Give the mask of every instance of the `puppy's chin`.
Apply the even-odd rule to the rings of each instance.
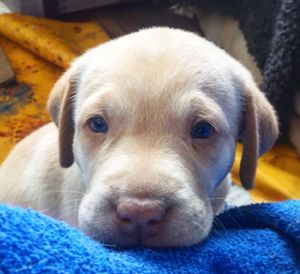
[[[176,232],[177,229],[171,227],[168,230],[160,232],[159,234],[142,238],[138,235],[127,235],[119,231],[115,231],[112,235],[111,231],[105,231],[97,230],[89,226],[81,225],[80,228],[83,232],[93,239],[97,241],[105,246],[114,248],[138,248],[142,247],[153,248],[163,248],[180,247],[191,246],[199,243],[203,241],[209,234],[212,224],[211,220],[208,224],[207,220],[205,227],[202,227],[189,232]]]
[[[192,239],[183,235],[176,236],[172,239],[166,235],[162,235],[150,236],[141,240],[140,238],[122,234],[117,235],[113,238],[108,239],[103,235],[95,235],[95,233],[91,233],[94,235],[93,239],[97,241],[107,247],[118,248],[166,248],[183,247],[195,245],[201,242],[206,239],[209,234],[210,229],[206,230],[208,231],[203,231],[199,233],[200,237],[196,237]],[[92,238],[88,233],[86,234]]]
[[[88,199],[84,199],[79,210],[79,229],[95,240],[109,247],[121,248],[136,247],[163,248],[191,246],[199,243],[205,239],[209,234],[213,220],[213,211],[210,203],[205,203],[197,197],[185,202],[179,206],[173,207],[160,225],[160,229],[153,235],[145,235],[137,228],[134,233],[126,233],[118,224],[116,214],[110,210],[107,210],[107,205],[102,208],[97,205],[90,203]]]

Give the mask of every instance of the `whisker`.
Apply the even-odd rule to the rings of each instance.
[[[74,191],[57,190],[52,190],[54,191],[48,191],[44,193],[38,195],[34,197],[32,197],[32,201],[38,201],[36,200],[41,199],[48,195],[57,194],[63,194],[65,193],[77,195],[81,195],[81,197],[83,197],[85,193],[84,192]]]
[[[231,220],[237,225],[238,229],[241,229],[241,226],[237,219],[235,217],[234,218],[232,214],[231,216],[231,214],[227,212],[227,216],[230,217]]]
[[[208,198],[204,200],[205,202],[215,200],[223,200],[226,198],[224,197],[211,197],[213,198]]]
[[[222,229],[220,230],[227,231],[227,229],[223,222],[217,218],[214,218],[213,223],[214,224],[219,227]]]

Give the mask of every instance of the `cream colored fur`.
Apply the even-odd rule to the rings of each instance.
[[[10,154],[0,169],[0,202],[33,208],[78,227],[93,238],[107,244],[126,246],[138,245],[149,246],[183,246],[198,243],[208,235],[212,224],[213,216],[221,210],[230,185],[230,172],[234,159],[236,143],[239,138],[244,142],[241,176],[244,187],[251,188],[254,178],[257,158],[268,150],[275,141],[278,131],[275,113],[263,95],[257,88],[249,72],[238,62],[211,43],[191,33],[169,28],[153,28],[137,32],[106,43],[88,51],[77,59],[55,85],[49,99],[49,109],[54,122],[44,126],[20,142]],[[166,209],[158,231],[155,235],[141,239],[122,233],[116,220],[116,209],[123,199],[155,200]],[[215,130],[209,139],[194,139],[190,134],[192,126],[198,121],[206,121],[212,124]],[[107,121],[109,128],[107,133],[94,133],[89,127],[89,118],[99,114]]]

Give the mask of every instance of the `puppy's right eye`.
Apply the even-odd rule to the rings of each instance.
[[[88,123],[89,127],[93,132],[100,133],[104,133],[108,131],[108,126],[105,120],[100,116],[95,116],[90,119]]]

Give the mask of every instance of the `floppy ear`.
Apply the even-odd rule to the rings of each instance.
[[[247,189],[253,188],[258,158],[270,149],[275,142],[278,135],[278,127],[277,118],[274,109],[262,93],[257,87],[254,82],[246,84],[246,92],[244,106],[244,129],[240,137],[243,144],[243,148],[242,157],[240,165],[240,178],[243,186]]]
[[[73,148],[74,127],[73,112],[73,105],[72,98],[74,94],[74,84],[72,80],[73,73],[70,68],[68,71],[64,73],[56,83],[51,91],[47,105],[49,111],[53,121],[59,129],[59,155],[60,165],[63,167],[68,167],[72,165],[74,161]]]

